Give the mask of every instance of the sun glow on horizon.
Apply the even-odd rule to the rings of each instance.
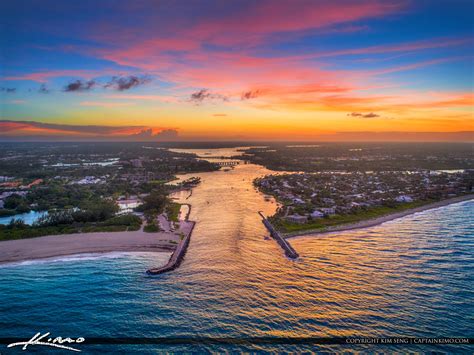
[[[6,30],[0,41],[5,56],[1,57],[0,90],[0,139],[69,138],[196,140],[293,140],[342,139],[355,132],[371,140],[370,132],[429,132],[436,140],[457,139],[452,132],[470,132],[462,139],[473,140],[474,125],[472,3],[462,0],[455,6],[435,2],[423,4],[407,1],[263,1],[255,2],[243,0],[231,4],[203,0],[193,4],[137,2],[116,1],[114,5],[47,1],[20,6],[11,2],[0,5]]]

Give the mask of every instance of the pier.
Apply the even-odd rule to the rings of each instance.
[[[284,251],[286,256],[292,259],[296,259],[300,256],[299,255],[288,242],[281,235],[272,225],[268,220],[263,214],[260,210],[258,214],[262,217],[262,221],[263,223],[270,233],[271,237],[277,241],[277,242],[281,247]]]

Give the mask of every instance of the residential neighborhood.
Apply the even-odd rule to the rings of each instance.
[[[304,224],[308,222],[336,215],[344,215],[357,213],[379,207],[389,207],[416,202],[439,200],[473,192],[474,170],[450,172],[423,170],[421,171],[331,172],[271,175],[256,180],[255,184],[262,192],[274,196],[281,205],[277,214],[288,222],[296,224]]]

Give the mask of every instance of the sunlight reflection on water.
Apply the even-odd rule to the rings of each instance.
[[[270,216],[276,208],[275,200],[266,201],[252,186],[252,179],[270,172],[261,166],[247,164],[228,171],[194,174],[201,177],[202,182],[185,202],[192,204],[191,219],[197,222],[186,257],[178,270],[153,278],[147,277],[143,272],[156,262],[154,254],[103,259],[0,268],[0,287],[3,296],[0,305],[0,327],[2,336],[32,335],[37,331],[50,331],[62,335],[86,336],[172,336],[195,335],[226,336],[353,336],[472,336],[474,307],[474,248],[472,218],[474,202],[470,201],[412,215],[370,228],[295,239],[290,242],[302,257],[297,261],[288,260],[273,239],[263,239],[267,233],[257,213],[260,209]],[[279,346],[210,347],[216,351],[247,350],[299,351],[321,349],[341,351],[341,347]],[[145,350],[190,351],[185,347],[149,347]],[[468,349],[460,347],[410,348],[414,351]],[[194,347],[194,352],[210,348]],[[386,350],[400,350],[404,347],[393,347]]]

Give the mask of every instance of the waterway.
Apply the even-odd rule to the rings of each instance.
[[[289,337],[324,336],[473,336],[474,322],[474,228],[472,224],[474,201],[469,201],[415,214],[371,228],[297,239],[290,242],[301,256],[297,261],[289,260],[273,239],[269,239],[257,211],[272,214],[276,207],[275,200],[267,200],[251,186],[253,178],[270,173],[266,168],[252,164],[241,164],[230,170],[196,174],[202,181],[189,198],[189,192],[182,192],[178,198],[192,205],[190,219],[197,222],[185,259],[176,271],[150,278],[144,271],[164,261],[160,254],[146,253],[70,260],[62,262],[31,262],[0,267],[0,336],[29,337],[39,331],[49,331],[58,336],[87,337],[172,337],[195,336],[229,337],[266,336]],[[458,353],[472,351],[468,346],[394,346],[390,347],[256,344],[191,345],[80,346],[84,353],[132,353],[234,351],[267,351],[282,352],[363,350],[368,351],[445,351]]]

